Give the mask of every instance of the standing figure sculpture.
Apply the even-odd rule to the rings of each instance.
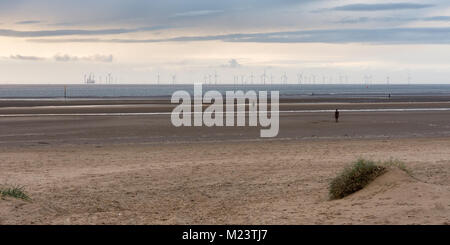
[[[336,109],[335,114],[335,120],[337,124],[339,122],[339,118],[340,114],[338,110],[339,109]]]

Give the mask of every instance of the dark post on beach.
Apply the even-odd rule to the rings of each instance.
[[[339,117],[340,113],[339,113],[338,109],[336,109],[335,114],[335,120],[337,124],[339,121]]]

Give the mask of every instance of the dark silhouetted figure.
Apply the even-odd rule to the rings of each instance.
[[[339,109],[336,109],[335,114],[335,120],[337,124],[339,122],[339,118],[340,114],[338,110]]]

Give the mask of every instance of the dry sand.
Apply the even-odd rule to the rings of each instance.
[[[341,124],[334,124],[331,115],[320,113],[289,114],[280,116],[280,137],[269,140],[260,140],[259,129],[239,128],[172,128],[167,116],[94,117],[90,116],[44,117],[0,117],[0,183],[23,185],[33,201],[29,202],[7,198],[0,199],[0,224],[450,224],[450,112],[444,112],[360,113],[343,113]],[[329,201],[327,189],[329,181],[346,165],[360,157],[377,160],[397,159],[403,161],[413,172],[413,178],[399,171],[388,172],[363,190],[341,200]]]
[[[84,146],[65,146],[13,147],[2,151],[0,180],[23,185],[34,200],[30,203],[11,199],[0,200],[0,224],[450,224],[450,140],[446,138],[423,138],[420,139],[279,141],[224,143],[112,145],[100,147]],[[358,157],[383,160],[391,157],[404,161],[413,172],[416,179],[399,172],[387,173],[363,191],[341,200],[328,201],[327,186],[331,178],[348,163]]]

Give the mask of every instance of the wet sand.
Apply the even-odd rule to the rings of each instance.
[[[192,128],[176,128],[170,125],[170,115],[98,116],[56,116],[0,117],[0,183],[24,185],[33,202],[0,198],[0,224],[450,224],[450,111],[423,111],[397,112],[342,112],[341,122],[336,124],[329,112],[282,113],[280,117],[280,135],[272,139],[259,139],[259,128]],[[414,178],[393,172],[361,192],[339,201],[328,201],[327,184],[344,166],[359,157],[380,160],[393,158],[401,160],[413,171]],[[448,108],[448,102],[388,104],[352,103],[297,104],[293,102],[283,104],[284,108],[305,109],[350,108]],[[0,114],[53,113],[59,110],[63,113],[72,113],[80,108],[49,108],[21,106],[22,108],[0,108]],[[168,109],[170,105],[136,105],[112,107],[119,112],[130,112],[134,110],[154,111],[150,107]],[[96,113],[111,107],[90,107]]]
[[[239,141],[261,141],[260,134],[261,127],[183,127],[177,128],[171,125],[170,114],[129,115],[123,116],[111,115],[70,115],[71,109],[58,108],[63,113],[69,113],[62,116],[55,115],[47,116],[34,115],[17,117],[6,114],[5,117],[0,116],[1,127],[0,136],[0,145],[34,145],[51,144],[55,145],[66,144],[111,144],[134,143],[173,143]],[[333,112],[289,112],[280,114],[280,129],[277,138],[265,140],[298,140],[321,139],[377,139],[427,137],[450,137],[450,111],[424,111],[390,111],[386,112],[368,111],[357,111],[341,112],[340,122],[335,124]],[[27,108],[29,113],[36,113],[41,109]],[[101,109],[93,108],[93,113],[105,112]],[[121,108],[120,113],[128,113],[127,109]],[[344,109],[344,105],[335,105]],[[398,104],[394,108],[401,108]],[[365,108],[362,104],[360,108]]]

